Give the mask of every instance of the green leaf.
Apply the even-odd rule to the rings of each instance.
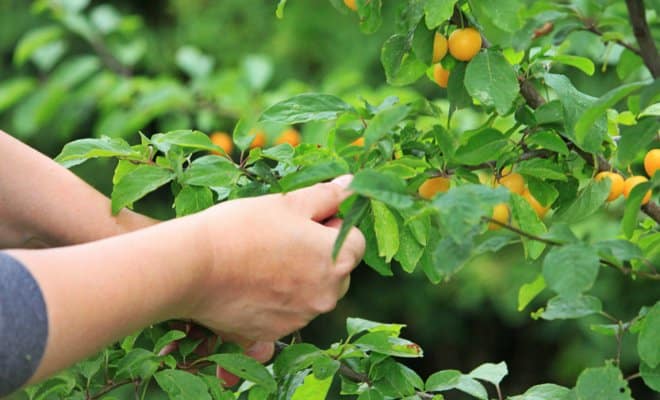
[[[55,161],[67,168],[80,164],[89,159],[95,158],[108,157],[127,158],[137,160],[141,159],[141,154],[132,148],[128,143],[121,139],[117,138],[103,137],[99,139],[82,139],[71,142],[65,145],[60,153],[55,159]]]
[[[526,180],[527,185],[530,192],[535,199],[543,206],[547,207],[551,205],[558,197],[559,193],[557,189],[552,185],[548,183],[543,180],[528,176]]]
[[[539,274],[532,282],[524,284],[520,287],[518,295],[518,311],[522,311],[536,296],[541,293],[546,286],[545,281],[542,274]]]
[[[381,12],[382,4],[382,0],[357,0],[356,3],[358,7],[358,14],[360,18],[360,28],[363,33],[368,34],[372,34],[378,30],[382,23]]]
[[[348,317],[346,321],[346,328],[349,336],[353,336],[359,333],[366,332],[384,332],[392,336],[399,336],[401,331],[406,325],[402,324],[385,323],[377,322],[359,318]]]
[[[276,10],[276,17],[279,19],[283,19],[284,17],[284,11],[287,1],[288,0],[279,0]]]
[[[639,120],[636,125],[630,126],[621,126],[621,138],[618,144],[617,153],[617,160],[620,165],[628,165],[633,162],[638,153],[642,150],[647,148],[648,146],[656,137],[658,129],[658,118],[648,117]]]
[[[583,371],[578,378],[575,390],[577,400],[592,400],[596,399],[611,400],[634,400],[631,396],[627,381],[623,377],[621,371],[616,367],[612,365],[596,368],[588,368]]]
[[[406,398],[415,394],[415,389],[421,389],[423,386],[423,381],[415,372],[401,364],[394,361],[393,359],[389,358],[378,364],[370,371],[370,378],[373,382],[373,386],[386,396],[398,398]]]
[[[317,347],[309,343],[300,343],[298,344],[290,345],[283,349],[281,353],[277,357],[273,365],[273,370],[276,376],[282,377],[288,374],[292,374],[309,367],[313,364],[315,360],[324,355],[323,352]]]
[[[186,333],[178,330],[171,330],[165,334],[158,338],[158,339],[154,346],[153,353],[157,354],[168,344],[173,341],[186,337]]]
[[[206,384],[201,378],[190,373],[179,370],[164,370],[155,374],[154,377],[159,386],[167,393],[170,399],[175,400],[197,399],[202,400],[212,400],[208,392]]]
[[[452,237],[446,236],[441,239],[433,251],[432,255],[433,264],[426,267],[433,269],[433,275],[437,277],[448,277],[457,272],[471,257],[474,245],[473,238],[473,234],[470,234],[462,238],[460,242],[456,242]],[[426,270],[427,274],[430,270]],[[436,279],[432,279],[434,282]]]
[[[635,186],[630,193],[629,197],[626,199],[624,215],[622,222],[622,228],[623,232],[627,238],[631,238],[634,232],[634,230],[637,224],[637,218],[640,211],[641,202],[647,191],[651,189],[652,183],[650,182],[644,182]]]
[[[467,184],[453,188],[449,191],[438,196],[434,199],[432,204],[436,208],[443,233],[451,237],[454,242],[460,243],[472,238],[474,229],[482,223],[481,218],[485,216],[491,216],[493,208],[496,204],[507,202],[509,195],[509,191],[503,187],[491,188],[485,185],[475,184]]]
[[[521,174],[543,179],[566,181],[566,173],[560,168],[562,167],[551,160],[539,158],[535,158],[533,159],[521,161],[517,166],[517,172]]]
[[[640,365],[640,373],[643,380],[646,385],[657,392],[660,392],[660,365],[655,368],[652,368],[647,364],[643,362]]]
[[[7,79],[0,83],[0,112],[4,111],[19,101],[28,94],[34,91],[38,83],[36,79],[25,77],[17,77],[12,79]]]
[[[270,106],[262,114],[259,120],[263,122],[276,122],[286,124],[296,124],[322,120],[330,120],[338,118],[342,114],[348,112],[355,112],[352,106],[346,103],[338,97],[332,95],[316,93],[307,93],[298,95]]]
[[[411,229],[411,225],[405,226],[400,223],[400,243],[399,250],[394,257],[401,265],[402,269],[411,274],[415,269],[424,252],[424,246],[419,243]]]
[[[424,7],[426,25],[430,30],[437,27],[449,20],[453,13],[455,4],[458,0],[426,0]]]
[[[503,115],[508,113],[512,107],[514,101],[517,97],[519,92],[519,86],[516,73],[513,68],[499,51],[490,50],[486,49],[476,55],[468,64],[465,75],[465,86],[468,93],[483,105],[495,108],[498,114]]]
[[[330,386],[333,380],[333,376],[322,379],[317,379],[313,373],[305,377],[302,385],[297,387],[291,399],[294,400],[313,400],[317,399],[321,400],[325,399],[330,388]]]
[[[615,239],[611,240],[607,240],[594,243],[593,245],[598,251],[600,257],[621,266],[625,262],[644,257],[642,251],[638,245],[626,240]]]
[[[423,351],[418,345],[405,339],[392,336],[387,332],[378,331],[380,332],[371,332],[366,334],[355,341],[355,344],[362,349],[386,355],[409,358],[414,356],[414,358],[423,356]]]
[[[451,77],[448,82],[447,93],[448,98],[452,107],[456,109],[460,109],[468,107],[472,105],[472,99],[465,86],[465,76],[467,65],[466,63],[458,63],[451,71]]]
[[[367,213],[359,227],[365,238],[367,244],[373,244],[366,246],[364,257],[364,262],[381,275],[384,276],[391,276],[393,275],[390,264],[385,262],[385,260],[378,255],[378,249],[376,245],[376,236],[374,230],[374,225],[373,216],[369,213]]]
[[[551,248],[543,262],[543,275],[548,287],[563,297],[576,297],[585,291],[590,289],[595,281],[599,271],[600,261],[598,256],[594,248],[580,243]]]
[[[541,235],[547,232],[547,228],[527,201],[517,194],[512,194],[510,200],[513,221],[517,224],[522,231],[535,235]],[[526,238],[521,236],[526,258],[534,260],[540,256],[545,248],[545,243]]]
[[[175,174],[168,170],[156,166],[148,165],[142,165],[125,175],[114,187],[111,197],[112,201],[112,213],[115,215],[123,208],[132,204],[146,195],[169,182],[174,178]]]
[[[365,146],[369,147],[375,143],[380,139],[392,131],[408,114],[410,110],[408,106],[401,105],[399,106],[395,106],[384,110],[375,115],[373,119],[370,120],[368,125],[364,132],[365,142]]]
[[[133,379],[140,377],[141,378],[147,378],[156,372],[159,366],[156,354],[141,348],[136,348],[127,353],[124,357],[119,360],[117,364],[116,378],[127,377]]]
[[[458,384],[462,375],[463,375],[460,371],[456,370],[443,370],[432,374],[427,380],[425,386],[425,390],[433,392],[450,390],[455,388]]]
[[[217,146],[213,144],[208,136],[202,132],[190,130],[179,130],[166,133],[161,133],[153,135],[150,139],[154,146],[163,153],[168,153],[172,146],[177,146],[182,148],[200,150],[213,151],[217,151],[219,150]]]
[[[394,208],[406,208],[413,205],[412,197],[408,195],[405,181],[393,174],[364,169],[355,174],[349,188],[355,192],[362,195],[382,202]]]
[[[366,197],[358,196],[353,202],[349,211],[343,215],[342,225],[341,226],[338,234],[333,246],[333,253],[331,254],[335,260],[348,234],[353,227],[359,224],[368,209],[369,201]]]
[[[454,157],[460,162],[467,165],[477,165],[490,160],[497,159],[508,144],[508,139],[498,130],[491,128],[486,128],[472,135],[465,144],[457,148]]]
[[[28,32],[19,40],[14,53],[14,63],[18,66],[22,66],[36,51],[45,46],[58,40],[62,37],[64,32],[60,26],[46,26],[35,29]]]
[[[605,201],[609,194],[609,180],[605,179],[599,181],[593,181],[579,194],[577,198],[564,208],[559,209],[555,215],[555,221],[559,222],[574,223],[584,219],[592,215],[604,205]]]
[[[378,389],[374,388],[370,388],[365,391],[361,393],[357,399],[358,400],[383,400],[385,399],[383,395]]]
[[[305,167],[282,178],[279,182],[283,190],[287,192],[300,188],[331,179],[349,172],[347,165],[343,160],[333,160]]]
[[[392,36],[383,44],[381,52],[381,62],[385,71],[387,82],[392,85],[397,86],[407,85],[413,83],[423,76],[426,70],[426,66],[422,61],[418,60],[412,50],[412,44],[409,36],[400,34],[396,34]]]
[[[642,361],[646,363],[649,367],[654,368],[660,366],[660,346],[658,345],[660,342],[660,302],[658,302],[648,311],[638,337],[637,350]]]
[[[228,353],[224,354],[216,354],[203,358],[220,366],[227,371],[241,378],[262,386],[270,392],[274,392],[277,388],[275,380],[268,370],[264,366],[254,359],[243,354],[237,353]]]
[[[594,117],[589,125],[579,128],[584,130],[578,134],[576,127],[578,122],[588,110],[595,106],[597,99],[587,95],[577,90],[566,76],[555,74],[545,74],[545,83],[552,88],[556,93],[558,98],[562,105],[563,121],[566,136],[574,142],[577,146],[586,151],[595,153],[600,150],[601,144],[607,131],[607,122],[604,114],[592,114]]]
[[[177,217],[180,217],[196,213],[210,207],[214,204],[213,194],[211,190],[205,187],[189,186],[185,185],[176,196],[174,203]]]
[[[235,185],[242,173],[236,164],[224,157],[213,155],[196,158],[189,167],[185,171],[183,175],[182,183],[189,185],[212,187],[230,187]]]
[[[400,243],[399,238],[399,231],[397,221],[394,215],[383,202],[375,200],[371,200],[371,206],[374,218],[374,226],[379,252],[379,256],[384,257],[386,262],[390,262],[394,255],[398,252]]]
[[[529,136],[526,141],[529,144],[535,144],[541,148],[553,151],[563,155],[568,155],[569,151],[567,145],[558,134],[552,131],[548,130],[535,133]]]
[[[595,71],[595,66],[592,60],[587,58],[573,55],[567,55],[563,54],[561,55],[557,55],[550,57],[550,59],[559,63],[575,67],[591,77]]]
[[[506,363],[503,361],[497,364],[489,363],[483,364],[471,371],[468,375],[473,378],[489,382],[495,385],[499,385],[503,378],[508,375],[508,369]]]
[[[570,389],[554,384],[542,384],[540,385],[533,386],[524,393],[520,395],[510,397],[509,400],[569,400],[569,396],[571,393]]]
[[[583,143],[592,128],[596,122],[598,118],[604,117],[607,109],[611,108],[624,98],[640,89],[650,83],[650,81],[644,81],[625,84],[609,91],[595,102],[589,106],[576,122],[574,129],[576,138],[579,143]]]
[[[573,319],[595,314],[602,312],[602,306],[601,301],[597,298],[592,296],[564,297],[557,296],[549,300],[544,312],[541,314],[541,318],[548,320],[563,319]]]

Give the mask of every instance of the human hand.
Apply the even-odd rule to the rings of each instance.
[[[360,231],[354,227],[349,233],[334,263],[332,259],[332,249],[342,220],[334,218],[340,204],[350,193],[345,190],[352,177],[346,176],[329,183],[319,184],[283,195],[279,194],[227,202],[193,216],[202,230],[211,258],[199,275],[197,283],[181,317],[190,318],[216,332],[226,341],[234,339],[245,342],[272,342],[306,325],[319,314],[331,311],[348,289],[350,273],[364,255],[365,241]]]

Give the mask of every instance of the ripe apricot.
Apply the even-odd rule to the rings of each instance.
[[[443,88],[447,88],[448,81],[450,72],[449,71],[444,69],[442,65],[439,63],[434,65],[433,75],[434,79],[434,80],[439,86]]]
[[[639,184],[648,181],[647,177],[641,176],[631,176],[624,181],[623,194],[626,199],[628,198],[633,188]],[[641,204],[643,205],[647,204],[650,200],[652,194],[650,189],[645,195],[642,200]]]
[[[525,190],[525,182],[523,176],[517,173],[513,172],[507,175],[503,176],[499,179],[499,184],[509,189],[512,193],[522,194]]]
[[[344,0],[344,4],[350,9],[354,11],[357,11],[357,7],[356,0]]]
[[[437,32],[436,32],[434,37],[433,48],[432,62],[437,63],[444,58],[446,54],[448,49],[447,40],[445,36]]]
[[[437,177],[428,179],[418,188],[418,192],[421,197],[428,200],[433,198],[437,193],[445,192],[449,190],[450,183],[450,179],[445,177]]]
[[[266,143],[266,136],[263,130],[258,130],[250,133],[254,135],[254,138],[252,142],[249,147],[251,148],[249,149],[260,147],[264,147]]]
[[[210,135],[211,142],[221,148],[227,154],[231,154],[233,147],[233,142],[231,137],[228,133],[222,132],[215,132]],[[221,155],[223,154],[214,150],[213,154]]]
[[[469,61],[478,53],[482,45],[482,41],[480,33],[475,28],[467,27],[469,28],[458,29],[451,33],[448,40],[448,48],[451,55],[458,60],[463,61]]]
[[[287,143],[295,147],[301,143],[301,135],[296,129],[292,128],[288,128],[282,132],[280,136],[276,139],[275,144],[282,144]]]
[[[493,210],[492,219],[501,223],[506,224],[509,222],[510,214],[509,209],[506,203],[500,203],[495,206]],[[501,226],[495,223],[491,222],[488,225],[488,230],[496,230],[501,228]]]
[[[647,174],[651,179],[660,168],[660,149],[652,149],[645,155],[644,160],[644,167]]]
[[[521,195],[530,205],[534,210],[538,216],[538,217],[542,219],[545,215],[549,209],[549,207],[545,207],[538,202],[529,191],[530,190],[525,189]]]
[[[617,173],[605,171],[598,173],[595,177],[596,182],[606,178],[610,180],[611,184],[610,188],[610,192],[607,198],[607,201],[610,202],[617,198],[623,193],[624,181],[623,177]]]
[[[352,146],[355,146],[362,147],[365,145],[365,141],[364,137],[360,137],[358,138],[349,144]]]

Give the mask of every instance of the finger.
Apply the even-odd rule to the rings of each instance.
[[[343,222],[343,220],[339,218],[331,218],[331,219],[325,222],[324,225],[327,227],[335,229],[339,229],[341,226]]]
[[[352,227],[349,231],[344,242],[341,247],[338,254],[336,263],[338,268],[337,272],[341,274],[349,274],[360,262],[364,256],[366,245],[366,241],[364,236],[358,228]]]
[[[274,352],[274,342],[257,342],[246,350],[246,354],[261,363],[265,363],[270,360],[273,356]]]
[[[340,283],[340,289],[338,299],[340,299],[344,297],[348,291],[350,286],[350,275],[346,275],[348,276]]]
[[[321,183],[302,189],[300,189],[284,195],[287,200],[291,202],[296,211],[298,211],[315,221],[322,221],[336,214],[339,206],[351,193],[347,189],[352,179],[352,175],[343,175],[327,183]]]

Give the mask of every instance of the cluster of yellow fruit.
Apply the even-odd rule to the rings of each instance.
[[[448,84],[450,72],[444,68],[440,62],[448,52],[456,59],[460,61],[469,61],[480,51],[482,44],[482,39],[479,31],[471,27],[466,28],[460,28],[453,31],[450,35],[448,39],[437,31],[434,36],[432,62],[434,63],[433,72],[434,81],[442,88],[446,88]]]
[[[224,153],[230,155],[234,148],[232,137],[228,133],[219,131],[211,134],[210,136],[211,142],[222,149]],[[275,145],[287,143],[295,147],[301,143],[301,135],[295,128],[286,128],[275,141]],[[252,131],[250,132],[255,137],[250,145],[250,149],[259,147],[263,147],[266,145],[267,139],[265,132],[260,129]],[[213,154],[222,155],[220,152],[213,152]]]
[[[524,179],[521,175],[515,172],[512,172],[500,178],[496,185],[504,186],[512,192],[520,195],[529,203],[539,217],[543,218],[549,209],[549,207],[545,207],[535,199],[526,187]],[[450,187],[450,177],[434,177],[426,180],[418,189],[418,194],[425,199],[431,199],[439,193],[447,192]],[[493,210],[492,219],[502,224],[509,224],[510,212],[507,204],[502,203],[495,206]],[[499,224],[491,222],[488,226],[488,230],[495,230],[501,228]]]
[[[606,178],[609,179],[611,183],[610,190],[607,200],[609,202],[613,201],[623,194],[624,198],[628,198],[633,188],[639,184],[648,181],[646,177],[639,175],[632,176],[624,180],[624,178],[616,172],[605,171],[598,173],[595,177],[596,182]],[[656,171],[660,170],[660,149],[653,149],[646,154],[644,160],[644,168],[649,177],[653,177]],[[652,194],[650,189],[644,196],[641,204],[644,205],[650,201]]]

